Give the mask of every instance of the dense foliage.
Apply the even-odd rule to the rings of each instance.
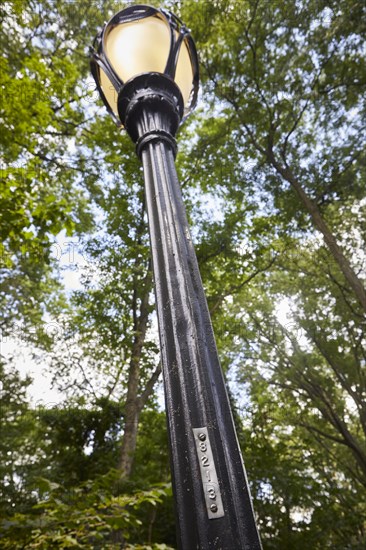
[[[234,414],[264,549],[362,549],[366,543],[366,341],[365,108],[366,66],[364,53],[365,7],[361,0],[274,0],[166,1],[162,3],[189,24],[200,54],[202,89],[198,109],[179,131],[178,169],[223,368],[229,384]],[[2,120],[1,215],[1,342],[13,342],[12,353],[1,354],[0,441],[1,501],[0,548],[142,548],[169,549],[176,545],[165,417],[161,407],[160,367],[147,225],[141,167],[128,138],[115,128],[96,96],[89,74],[88,46],[105,19],[124,6],[111,1],[71,2],[64,0],[10,0],[3,3]],[[20,374],[15,345],[26,342],[40,370],[48,371],[62,396],[60,404],[33,404],[30,379]]]

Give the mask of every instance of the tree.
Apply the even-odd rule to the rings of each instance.
[[[239,218],[244,230],[236,250],[243,257],[235,260],[242,270],[248,267],[248,257],[261,251],[261,261],[272,260],[271,264],[246,284],[242,274],[241,284],[230,286],[232,264],[223,252],[202,272],[207,276],[209,293],[216,278],[219,296],[225,297],[214,319],[225,364],[239,370],[250,407],[266,407],[259,396],[268,387],[268,402],[274,401],[288,413],[284,418],[277,416],[274,424],[280,429],[299,430],[312,451],[321,454],[333,473],[333,479],[322,469],[321,477],[331,494],[337,493],[332,510],[344,518],[362,490],[364,462],[364,414],[363,345],[365,296],[363,286],[364,257],[360,243],[366,238],[362,220],[364,163],[362,137],[363,114],[360,97],[366,74],[360,48],[361,25],[349,23],[359,18],[363,9],[360,3],[334,5],[330,2],[299,4],[243,2],[240,11],[234,2],[216,2],[198,9],[196,4],[188,2],[182,8],[183,18],[190,20],[202,54],[206,100],[210,99],[216,117],[201,116],[200,136],[193,154],[202,169],[197,173],[187,167],[189,177],[218,195],[225,189],[226,209],[231,208],[231,219]],[[334,544],[342,546],[352,530],[357,532],[351,543],[355,547],[363,543],[364,529],[361,509],[355,524],[342,524],[343,533],[334,532]],[[294,532],[287,543],[275,527],[271,533],[271,522],[261,529],[268,545],[299,545]],[[281,327],[276,314],[277,304],[287,298],[293,310],[289,326]],[[245,444],[246,460],[249,465],[249,479],[258,480],[258,474],[250,471],[250,444]],[[295,453],[285,441],[280,461],[286,465],[285,452]],[[263,448],[279,447],[268,434]],[[312,231],[310,221],[322,235],[326,249]],[[306,339],[305,350],[295,337],[300,334]],[[263,502],[263,492],[254,490],[259,496],[258,510]],[[245,210],[238,200],[241,192],[245,199]],[[343,489],[348,498],[336,502]],[[321,522],[319,511],[310,516]],[[291,505],[287,505],[291,527]],[[304,534],[308,527],[304,524],[300,530]],[[215,22],[211,27],[205,24],[207,20]],[[352,480],[343,484],[345,475]],[[260,242],[268,244],[260,250]]]
[[[5,365],[1,359],[0,371],[1,377],[0,406],[1,437],[0,448],[1,498],[0,505],[1,515],[6,516],[16,510],[21,510],[34,501],[23,479],[24,473],[29,470],[29,463],[37,448],[37,442],[31,441],[35,431],[35,424],[29,409],[26,391],[31,382],[29,378],[21,379],[14,366]]]
[[[230,304],[226,305],[226,329],[220,342],[229,363],[234,364],[242,385],[240,397],[243,408],[244,433],[242,439],[249,475],[252,481],[261,532],[268,547],[326,547],[343,548],[346,543],[353,548],[362,547],[365,532],[363,503],[365,458],[364,367],[364,319],[357,316],[348,301],[348,295],[339,284],[340,270],[325,247],[313,242],[302,248],[295,246],[279,255],[270,273],[254,280],[250,286],[245,286]],[[278,322],[276,304],[285,297],[291,301],[291,313],[286,321]],[[325,539],[318,539],[319,525],[324,523],[321,529]]]
[[[70,352],[61,356],[58,350],[54,357],[54,369],[62,386],[66,371],[82,369],[81,387],[74,383],[68,385],[69,391],[84,392],[88,388],[107,399],[118,398],[124,420],[124,429],[118,466],[122,477],[129,477],[131,473],[136,442],[139,417],[151,394],[160,373],[160,365],[157,353],[156,337],[150,333],[152,304],[152,275],[149,258],[149,251],[143,190],[134,173],[139,173],[136,163],[133,159],[131,166],[117,165],[121,175],[116,174],[108,189],[94,195],[96,204],[103,216],[95,234],[84,240],[83,250],[89,261],[82,278],[83,290],[74,292],[71,298],[70,311],[63,312],[62,322],[65,328],[65,344]],[[100,155],[99,166],[115,161],[110,150],[104,159]],[[98,373],[104,377],[104,381],[99,380],[99,389],[90,382]],[[99,122],[100,133],[105,132]]]
[[[276,209],[283,207],[299,223],[299,216],[304,212],[321,234],[333,257],[362,308],[366,312],[366,296],[363,279],[359,277],[351,260],[339,244],[340,238],[329,214],[329,205],[346,196],[345,191],[357,201],[363,194],[364,151],[362,138],[363,110],[359,95],[366,81],[366,73],[361,43],[363,4],[357,0],[351,3],[315,2],[310,1],[303,4],[279,2],[272,6],[256,0],[243,3],[241,10],[235,2],[219,2],[196,9],[195,3],[188,3],[185,11],[198,37],[198,47],[201,52],[205,84],[214,104],[222,100],[219,112],[228,123],[220,125],[209,120],[204,130],[203,145],[196,148],[199,156],[205,155],[208,131],[212,142],[223,130],[227,136],[254,166],[247,178],[257,189],[260,180],[262,189],[272,192]],[[202,30],[202,24],[208,18],[215,23]],[[261,181],[255,168],[263,165]],[[214,50],[211,45],[214,37],[219,46]]]
[[[56,290],[52,270],[55,237],[63,230],[68,236],[87,231],[92,226],[92,217],[88,204],[89,198],[82,180],[88,176],[86,161],[72,153],[85,130],[88,115],[87,108],[90,103],[90,90],[85,82],[85,75],[88,70],[87,47],[91,25],[84,26],[88,17],[96,28],[101,24],[103,15],[96,5],[75,11],[70,3],[62,1],[21,2],[14,0],[4,3],[2,7],[4,30],[2,68],[2,108],[3,128],[1,134],[2,157],[1,174],[1,214],[0,223],[1,245],[2,307],[1,328],[4,333],[11,331],[15,322],[41,324],[42,314],[41,301],[46,299]],[[55,25],[62,26],[62,33],[54,33]]]

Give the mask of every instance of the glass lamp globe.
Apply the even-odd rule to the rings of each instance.
[[[101,97],[109,112],[118,126],[123,126],[118,109],[118,96],[124,85],[138,76],[152,73],[164,75],[173,81],[178,88],[182,97],[184,108],[183,112],[185,118],[196,104],[198,87],[198,60],[195,45],[188,30],[180,20],[170,12],[144,5],[135,5],[121,11],[112,17],[95,40],[91,63],[91,69]]]

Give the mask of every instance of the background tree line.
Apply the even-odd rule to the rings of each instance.
[[[163,2],[190,26],[200,56],[202,85],[198,109],[179,131],[178,170],[224,370],[229,385],[234,414],[264,549],[362,549],[365,544],[366,427],[365,248],[365,110],[364,3],[358,0],[297,2],[253,0],[200,2],[185,0]],[[89,76],[88,47],[103,22],[128,3],[12,0],[3,3],[2,75],[1,264],[1,339],[12,337],[16,326],[38,360],[39,368],[50,373],[64,400],[56,406],[35,406],[29,396],[30,379],[19,376],[16,357],[1,355],[1,548],[175,548],[175,535],[165,420],[161,405],[160,365],[142,173],[129,138],[115,128],[95,94]],[[79,282],[75,290],[65,286],[62,268],[52,249],[66,237],[81,246],[89,261],[79,265]],[[55,335],[45,329],[50,319],[60,328]]]

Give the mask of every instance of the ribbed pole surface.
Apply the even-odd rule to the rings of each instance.
[[[179,548],[183,550],[241,550],[253,550],[261,548],[255,522],[247,480],[238,444],[225,385],[219,361],[205,296],[191,239],[175,167],[173,152],[168,142],[155,140],[145,145],[141,152],[144,171],[160,339],[171,455],[172,475],[176,507]],[[211,446],[212,455],[203,451]]]

